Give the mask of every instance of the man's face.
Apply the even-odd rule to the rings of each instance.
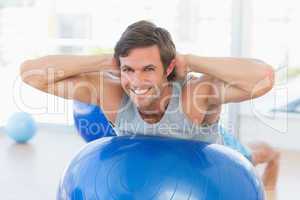
[[[154,104],[160,97],[162,89],[167,86],[167,74],[166,74],[161,61],[160,56],[159,48],[155,45],[154,46],[138,48],[131,50],[129,55],[126,57],[120,57],[121,83],[122,87],[124,90],[135,104],[138,108],[145,109]]]

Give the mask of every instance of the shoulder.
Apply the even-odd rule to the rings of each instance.
[[[90,88],[89,89],[91,93],[96,95],[98,100],[98,104],[101,108],[106,116],[109,120],[109,121],[114,122],[118,113],[118,111],[125,93],[122,88],[120,84],[119,80],[117,80],[105,75],[106,74],[95,72],[97,73],[90,73],[85,75],[86,80],[90,81],[92,87]]]
[[[182,87],[182,97],[184,97],[183,100],[194,101],[203,101],[207,100],[209,94],[211,94],[211,90],[213,89],[214,85],[214,81],[212,77],[205,75],[195,76],[197,75],[190,75],[185,82]]]
[[[209,109],[210,111],[211,106],[209,102],[210,97],[213,95],[212,91],[214,87],[214,80],[212,77],[205,75],[199,76],[191,75],[186,81],[182,88],[181,97],[181,101],[182,109],[185,115],[194,123],[199,124],[203,124],[208,112]]]

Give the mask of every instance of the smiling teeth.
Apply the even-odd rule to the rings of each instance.
[[[147,89],[140,89],[132,90],[135,94],[140,95],[142,95],[146,93],[146,91],[147,93],[150,88]]]

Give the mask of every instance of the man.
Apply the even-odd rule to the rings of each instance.
[[[26,83],[40,90],[68,99],[75,99],[80,101],[99,105],[107,117],[115,125],[118,135],[131,134],[158,134],[224,144],[224,136],[218,132],[218,122],[222,104],[233,102],[239,102],[262,96],[272,88],[274,80],[274,70],[267,64],[259,60],[240,58],[209,58],[190,54],[184,55],[176,53],[176,49],[169,33],[165,29],[158,27],[149,21],[139,21],[129,26],[122,35],[115,47],[114,55],[80,56],[69,56],[65,55],[49,56],[23,62],[21,69],[21,76]],[[268,164],[263,179],[266,188],[271,189],[275,187],[278,170],[278,153],[266,144],[260,143],[253,147],[250,160],[255,164],[267,162]],[[188,77],[188,72],[196,72],[204,74],[200,78],[194,77]]]

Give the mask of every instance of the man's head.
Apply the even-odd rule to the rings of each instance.
[[[115,47],[115,52],[114,56],[121,71],[121,83],[124,90],[140,108],[150,106],[151,102],[158,98],[167,82],[175,79],[175,73],[174,69],[175,65],[176,49],[169,32],[162,28],[158,27],[152,23],[147,21],[139,21],[129,26],[122,35]]]

